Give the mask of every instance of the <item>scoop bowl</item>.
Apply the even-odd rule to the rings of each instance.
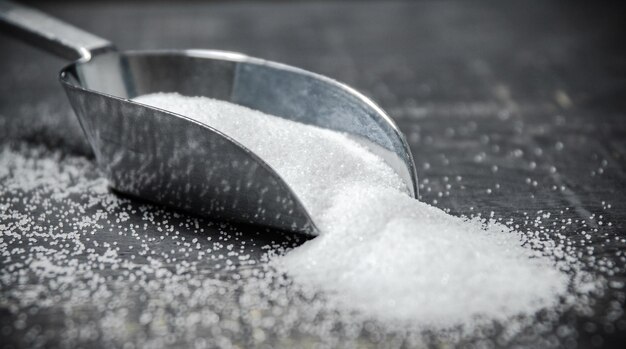
[[[348,86],[326,77],[297,68],[236,53],[211,50],[170,50],[117,52],[109,42],[61,22],[33,9],[7,2],[0,2],[0,22],[9,32],[63,57],[79,59],[60,71],[60,81],[94,152],[97,163],[107,177],[110,187],[117,192],[213,218],[243,222],[313,235],[320,233],[316,224],[294,192],[275,170],[250,150],[217,129],[184,116],[132,101],[134,97],[157,92],[176,92],[184,95],[209,97],[234,103],[287,119],[344,133],[381,157],[403,180],[411,197],[417,197],[417,178],[410,150],[401,132],[384,111],[367,98]],[[41,17],[46,18],[46,28],[41,27]]]

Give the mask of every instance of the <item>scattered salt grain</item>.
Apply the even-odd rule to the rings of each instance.
[[[8,347],[85,347],[90,346],[163,348],[172,347],[413,347],[494,346],[573,347],[581,329],[569,320],[572,313],[586,322],[593,310],[617,328],[623,328],[623,285],[616,278],[605,289],[599,276],[623,275],[624,253],[612,259],[602,251],[612,205],[602,202],[606,215],[582,220],[572,212],[524,212],[521,220],[501,222],[456,217],[407,196],[405,186],[384,162],[341,134],[291,122],[223,102],[173,95],[156,95],[141,98],[209,123],[232,135],[257,152],[287,179],[314,215],[324,234],[303,244],[297,235],[276,232],[260,227],[244,227],[206,220],[112,194],[91,160],[31,143],[1,143],[0,148],[0,312],[0,343]],[[445,200],[449,189],[470,190],[471,178],[456,176],[452,179],[423,178],[419,188]],[[464,211],[481,212],[480,200]],[[439,162],[426,159],[432,173]],[[274,137],[256,137],[261,129]],[[433,142],[432,135],[423,135],[424,142]],[[612,237],[622,245],[624,237]]]

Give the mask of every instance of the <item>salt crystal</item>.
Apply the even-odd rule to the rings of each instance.
[[[579,233],[568,237],[564,230],[574,212],[522,212],[520,220],[506,219],[506,225],[478,219],[459,218],[407,197],[404,185],[385,163],[339,133],[293,123],[222,102],[168,95],[171,110],[184,106],[194,118],[203,119],[205,103],[228,119],[215,126],[221,129],[245,118],[244,127],[281,132],[282,138],[256,139],[257,131],[241,141],[249,147],[264,146],[281,152],[256,150],[282,174],[307,204],[323,234],[297,248],[299,235],[277,234],[266,228],[255,228],[212,222],[114,195],[89,159],[27,142],[0,145],[0,303],[4,312],[0,341],[14,347],[64,346],[77,347],[92,345],[95,341],[115,347],[263,347],[300,346],[331,347],[430,347],[444,347],[472,343],[487,347],[520,344],[537,347],[569,346],[578,337],[569,316],[613,311],[597,305],[612,303],[617,310],[623,308],[622,285],[602,283],[602,276],[622,275],[625,256],[618,250],[614,261],[606,257],[603,243],[613,239],[602,229],[610,224],[608,211],[602,216],[573,220]],[[419,183],[424,192],[443,193],[442,200],[455,186],[469,194],[472,180],[454,176],[457,185],[442,187],[452,179],[425,178]],[[302,159],[313,159],[325,168],[310,175],[296,173],[301,169],[316,171]],[[464,211],[484,213],[479,202]],[[332,156],[318,156],[322,149],[332,149]],[[347,168],[337,177],[337,161]],[[564,339],[553,336],[557,324]],[[303,155],[297,163],[289,154]],[[503,182],[501,187],[511,192],[510,184]],[[424,136],[425,143],[433,142],[432,136]],[[602,226],[595,225],[595,219],[607,222]],[[612,208],[609,203],[601,203],[604,210]],[[626,242],[623,237],[615,236],[614,241]],[[490,219],[499,218],[491,211]]]

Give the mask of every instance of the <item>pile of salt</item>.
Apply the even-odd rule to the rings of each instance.
[[[270,264],[281,272],[285,272],[303,290],[323,293],[326,301],[338,310],[357,311],[362,317],[427,327],[448,327],[471,324],[477,317],[502,320],[519,315],[531,315],[541,309],[556,304],[567,288],[569,278],[555,266],[555,262],[532,249],[523,247],[525,236],[498,223],[454,217],[436,208],[412,199],[405,192],[405,186],[395,172],[379,158],[342,134],[312,126],[294,122],[229,103],[202,97],[187,97],[172,93],[159,93],[137,97],[136,101],[184,115],[216,128],[238,141],[256,153],[269,164],[290,184],[321,229],[321,235],[284,255],[273,259]],[[264,136],[258,136],[261,128]]]

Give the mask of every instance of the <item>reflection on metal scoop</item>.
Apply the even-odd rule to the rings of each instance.
[[[52,18],[41,12],[9,2],[0,1],[0,28],[62,57],[76,61],[60,71],[60,79],[101,168],[116,191],[206,216],[255,224],[314,235],[319,234],[316,225],[294,192],[269,165],[251,151],[218,130],[180,115],[134,102],[129,100],[140,95],[158,92],[177,92],[183,95],[204,96],[228,101],[280,117],[346,133],[383,158],[405,182],[409,193],[415,197],[417,193],[417,178],[410,150],[400,131],[388,116],[370,100],[349,87],[326,77],[293,67],[235,53],[209,50],[141,51],[117,52],[110,42]]]

